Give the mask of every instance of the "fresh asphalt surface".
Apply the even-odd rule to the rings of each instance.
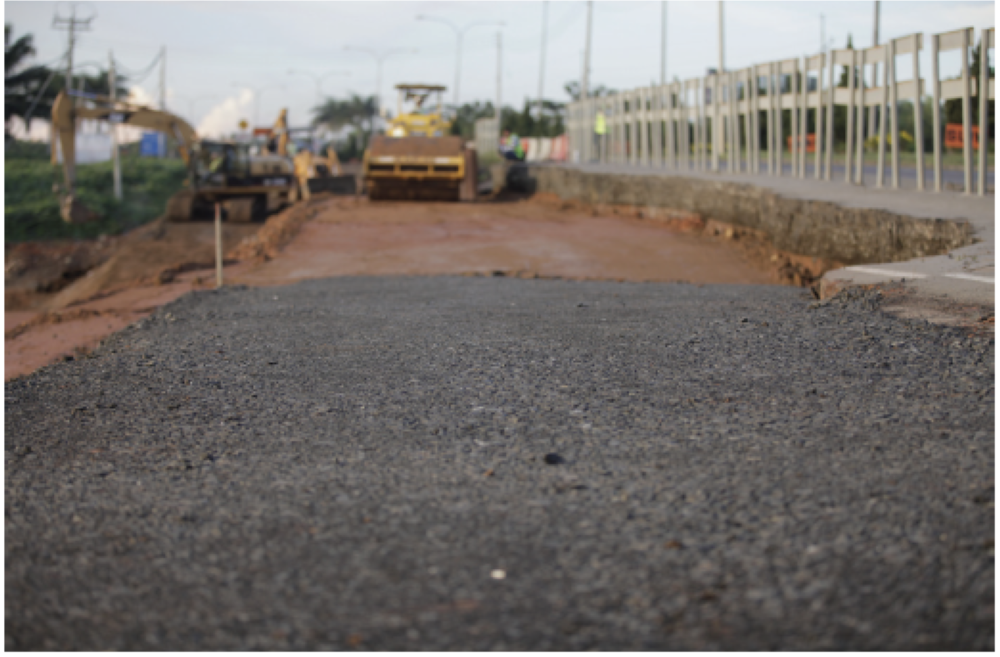
[[[5,385],[5,633],[7,649],[761,649],[980,649],[994,648],[994,345],[991,337],[884,316],[872,291],[816,305],[804,291],[787,287],[707,286],[448,277],[442,278],[340,278],[280,287],[191,293],[109,340],[93,356],[58,364]]]

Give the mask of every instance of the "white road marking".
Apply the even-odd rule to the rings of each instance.
[[[846,270],[889,277],[915,278],[919,279],[926,278],[926,275],[912,272],[904,272],[889,270],[851,266],[845,268]]]
[[[953,274],[944,274],[945,277],[982,282],[991,284],[995,284],[995,279],[990,277],[971,275],[972,274],[955,273]]]

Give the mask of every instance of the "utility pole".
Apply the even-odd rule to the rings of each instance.
[[[546,48],[547,18],[548,18],[548,0],[544,0],[543,5],[542,34],[541,43],[541,59],[539,73],[538,104],[538,118],[540,122],[543,114],[544,75]]]
[[[661,20],[662,24],[661,29],[661,70],[660,81],[661,85],[666,85],[667,42],[667,1],[663,0],[661,4]]]
[[[115,198],[120,201],[122,197],[121,172],[120,167],[119,148],[117,134],[117,125],[114,121],[110,123],[113,166],[113,189]],[[116,71],[114,63],[113,52],[109,50],[109,82],[110,96],[113,106],[115,105],[117,96]]]
[[[66,29],[68,33],[68,47],[65,88],[67,94],[73,90],[73,62],[75,43],[76,39],[75,35],[77,31],[88,31],[90,27],[90,22],[95,18],[96,14],[86,19],[76,19],[76,7],[74,3],[71,7],[71,15],[69,19],[63,18],[56,14],[53,19],[53,28],[58,29]],[[73,153],[63,153],[63,159],[65,164],[67,192],[72,194],[75,181],[75,160],[75,148]],[[75,122],[75,112],[72,112],[71,121]],[[53,134],[51,138],[58,141],[58,136]],[[72,102],[71,107],[76,105]]]
[[[724,31],[723,20],[724,16],[723,11],[723,1],[719,0],[718,5],[718,42],[719,72],[720,76],[725,70],[724,55]]]
[[[68,92],[73,89],[73,62],[75,43],[76,39],[75,35],[77,31],[89,31],[90,23],[96,16],[92,16],[86,19],[76,19],[76,6],[74,3],[71,7],[71,17],[67,19],[55,14],[53,21],[53,27],[56,29],[66,29],[68,33],[68,50],[65,89]]]
[[[502,33],[498,31],[497,36],[497,99],[495,112],[497,124],[497,145],[499,149],[502,132]]]
[[[587,22],[583,72],[580,95],[582,100],[587,100],[589,97],[589,83],[590,71],[591,49],[592,27],[593,1],[588,0],[587,7]]]

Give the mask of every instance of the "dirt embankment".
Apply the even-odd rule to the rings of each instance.
[[[5,277],[5,379],[31,372],[45,364],[87,352],[109,334],[118,331],[192,289],[214,284],[214,227],[211,222],[169,223],[161,219],[120,237],[73,243],[26,243],[8,247]],[[299,226],[332,199],[323,195],[271,217],[265,224],[223,224],[223,241],[227,248],[226,265],[258,255],[271,258],[292,237]]]

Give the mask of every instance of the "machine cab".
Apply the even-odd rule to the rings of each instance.
[[[396,86],[398,92],[396,117],[391,120],[387,130],[387,136],[397,138],[415,136],[440,137],[448,134],[453,122],[444,116],[442,101],[442,95],[446,87],[438,85],[410,84],[400,84]]]
[[[246,179],[250,173],[250,161],[249,146],[245,144],[210,141],[205,140],[197,144],[194,155],[195,171],[199,181],[216,185],[226,185],[232,180]]]

